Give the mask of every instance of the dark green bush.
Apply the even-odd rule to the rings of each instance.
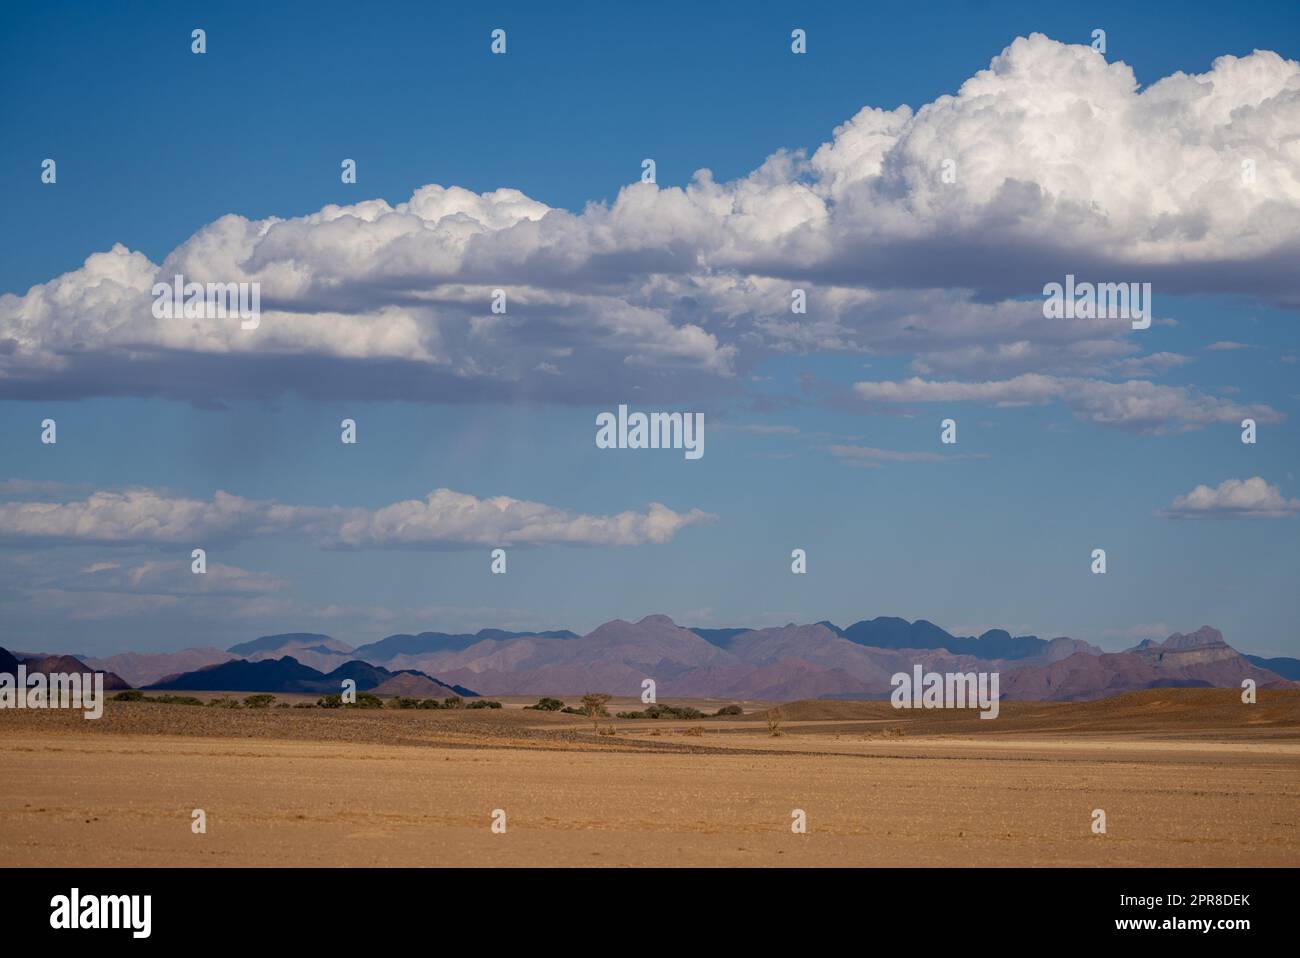
[[[663,718],[674,719],[696,719],[704,717],[700,711],[692,707],[676,707],[657,703],[649,705],[644,711],[619,712],[616,717],[626,719],[659,719]]]
[[[113,701],[134,702],[143,702],[174,705],[204,705],[203,701],[193,696],[186,696],[165,694],[157,696],[146,696],[141,690],[125,690],[113,696]]]
[[[472,699],[465,707],[468,709],[498,709],[502,708],[502,704],[498,701],[487,700],[483,699]]]
[[[550,697],[542,697],[536,705],[530,706],[525,706],[526,709],[549,711],[561,711],[565,709],[565,704],[561,699]]]
[[[380,698],[369,692],[356,692],[356,702],[352,703],[344,702],[341,694],[331,694],[323,697],[316,702],[319,707],[332,709],[341,708],[355,708],[368,709],[383,708],[383,703]]]

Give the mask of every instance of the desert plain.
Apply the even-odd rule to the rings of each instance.
[[[65,866],[1300,866],[1300,692],[1262,690],[1257,704],[1243,705],[1237,690],[1158,689],[1086,703],[1005,703],[997,720],[979,720],[977,712],[893,710],[888,702],[741,702],[745,715],[694,720],[598,719],[523,709],[536,698],[505,698],[500,710],[235,709],[109,701],[97,722],[70,711],[0,711],[0,865]],[[1095,809],[1106,812],[1106,834],[1092,831]],[[195,808],[204,810],[206,833],[191,830]],[[615,699],[610,711],[639,709],[640,702]],[[795,809],[806,818],[806,833],[791,831]],[[725,702],[677,701],[712,712]]]

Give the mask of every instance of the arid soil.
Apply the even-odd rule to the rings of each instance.
[[[950,711],[896,711],[883,702],[746,703],[747,716],[680,721],[600,719],[601,735],[582,717],[522,710],[516,698],[502,710],[450,711],[243,709],[109,702],[99,722],[69,712],[0,710],[0,863],[7,865],[667,865],[1300,865],[1300,692],[1265,692],[1249,707],[1231,690],[1157,690],[1091,703],[1010,703],[993,722]],[[206,811],[207,834],[191,832],[192,810]],[[1093,809],[1106,811],[1106,835],[1091,832]],[[790,831],[794,809],[806,812],[807,834]],[[490,829],[497,809],[505,811],[505,834]]]

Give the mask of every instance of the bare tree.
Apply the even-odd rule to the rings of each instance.
[[[779,709],[774,709],[769,714],[767,720],[767,725],[770,735],[774,737],[778,737],[782,734],[781,727],[781,713]]]

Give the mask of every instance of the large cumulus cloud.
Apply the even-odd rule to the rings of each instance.
[[[253,221],[230,214],[202,228],[158,264],[121,246],[90,256],[82,268],[0,301],[0,395],[151,394],[221,399],[297,390],[309,395],[440,400],[523,398],[576,402],[630,395],[694,396],[740,388],[745,370],[772,353],[849,350],[908,355],[919,374],[1102,376],[1155,374],[1181,358],[1150,347],[1122,321],[1045,321],[1033,296],[1068,272],[1094,280],[1152,282],[1159,316],[1161,294],[1247,292],[1287,306],[1300,303],[1300,138],[1300,65],[1269,52],[1217,59],[1206,74],[1171,76],[1140,90],[1131,70],[1090,50],[1035,35],[1018,39],[956,92],[913,110],[866,107],[811,153],[781,151],[740,180],[720,184],[702,169],[686,187],[627,186],[614,201],[575,212],[553,209],[510,188],[478,195],[456,187],[422,186],[404,203],[370,200],[297,218]],[[264,316],[256,331],[229,320],[156,320],[150,311],[152,284],[179,274],[192,282],[260,282]],[[790,290],[798,285],[809,293],[807,314],[790,312]],[[488,308],[496,287],[508,293],[504,316]]]

